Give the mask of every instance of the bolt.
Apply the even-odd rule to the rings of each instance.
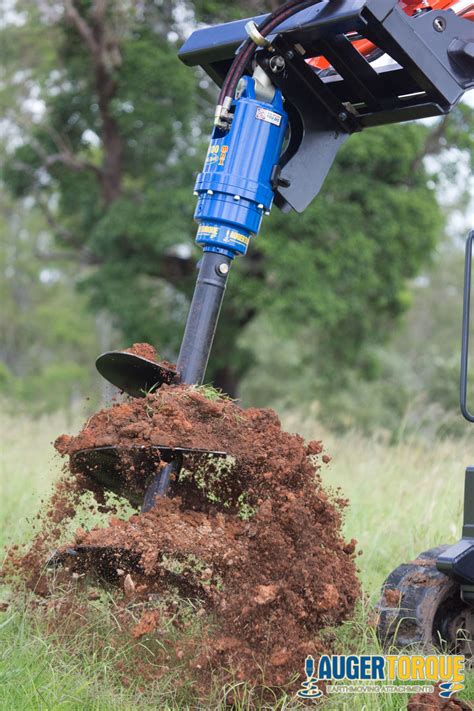
[[[446,21],[444,17],[440,16],[439,16],[434,19],[433,24],[434,29],[438,32],[443,32],[446,28]]]
[[[270,211],[268,210],[266,210],[264,214],[267,216],[271,215],[270,214]]]
[[[278,73],[282,72],[285,68],[285,62],[284,58],[280,55],[276,55],[270,59],[269,64],[270,68],[273,73]]]
[[[214,191],[210,189],[208,191],[207,189],[207,194],[211,196],[214,194]]]
[[[223,276],[227,275],[229,272],[229,265],[226,263],[222,263],[218,265],[217,268],[218,273],[222,275]]]
[[[348,114],[344,111],[343,111],[338,114],[338,119],[341,121],[346,121],[348,118]]]
[[[288,60],[292,60],[294,57],[294,52],[291,50],[286,53],[286,57]]]
[[[194,191],[193,194],[193,196],[199,196],[199,193],[196,191]]]
[[[236,201],[240,201],[240,199],[241,199],[239,195],[234,195],[234,200]]]
[[[264,209],[264,205],[260,203],[260,205],[259,203],[257,207],[259,210],[263,210]]]

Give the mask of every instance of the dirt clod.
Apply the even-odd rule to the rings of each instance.
[[[158,355],[156,350],[151,344],[145,343],[135,343],[130,347],[124,350],[124,352],[133,354],[138,356],[149,360],[154,362],[158,362]]]
[[[414,696],[409,700],[407,707],[407,711],[472,711],[473,707],[472,704],[466,702],[454,696],[450,699],[442,699],[439,695],[439,689],[437,684],[433,693],[429,694],[425,693],[421,693]]]

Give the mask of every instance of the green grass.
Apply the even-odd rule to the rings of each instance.
[[[212,401],[216,401],[225,400],[230,401],[233,399],[221,390],[216,388],[211,384],[203,384],[201,385],[192,385],[190,389],[201,394],[205,398]]]
[[[434,444],[412,441],[390,447],[380,438],[367,439],[351,433],[339,438],[325,432],[310,418],[288,414],[284,423],[287,429],[299,432],[308,438],[324,439],[327,451],[334,459],[323,471],[324,482],[331,487],[341,486],[351,503],[346,515],[345,527],[347,536],[356,538],[363,553],[358,560],[365,595],[355,619],[336,631],[340,648],[352,653],[368,653],[378,651],[373,628],[369,623],[372,607],[384,578],[396,566],[413,558],[422,551],[439,544],[453,542],[459,537],[462,509],[463,470],[470,460],[469,440],[448,440]],[[151,686],[132,678],[127,689],[120,682],[117,663],[138,652],[135,642],[113,645],[113,633],[118,630],[111,603],[91,602],[87,623],[66,635],[64,629],[45,630],[44,619],[31,599],[24,597],[0,615],[0,707],[2,711],[34,709],[80,709],[125,711],[138,708],[181,709],[198,707],[187,686],[176,683],[181,677],[179,662]],[[60,414],[35,420],[20,416],[3,418],[2,424],[1,471],[0,544],[22,542],[31,535],[34,516],[60,470],[61,462],[54,454],[51,443],[60,432],[77,430],[79,420],[66,422]],[[406,706],[406,697],[394,695],[389,697],[332,697],[324,705],[325,711],[398,711]],[[225,707],[225,690],[217,689],[199,708],[218,709]],[[291,697],[269,705],[273,709],[300,709]],[[238,708],[245,709],[260,705],[245,689]],[[463,698],[474,698],[474,683],[470,678]],[[8,590],[0,588],[0,601],[7,599]]]

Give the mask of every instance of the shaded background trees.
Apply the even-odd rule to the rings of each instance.
[[[212,0],[183,3],[116,0],[50,0],[33,4],[19,0],[8,3],[10,12],[1,31],[2,88],[0,92],[3,161],[5,274],[5,341],[1,381],[6,392],[20,394],[59,369],[57,396],[50,401],[38,386],[38,400],[52,408],[88,390],[98,390],[92,375],[92,353],[142,340],[153,342],[167,359],[175,358],[194,281],[198,252],[194,246],[192,185],[203,160],[216,91],[203,74],[182,66],[175,56],[181,41],[199,21],[214,22],[262,11],[271,4],[245,0],[230,7]],[[408,381],[390,395],[379,385],[392,381],[394,350],[413,364],[413,353],[402,350],[396,332],[415,292],[428,288],[411,282],[435,258],[437,245],[445,244],[443,256],[459,263],[459,244],[444,237],[448,205],[439,206],[440,189],[452,195],[450,209],[465,212],[472,158],[473,124],[470,106],[462,106],[449,120],[379,128],[353,137],[342,150],[321,195],[303,215],[272,214],[246,260],[239,260],[230,284],[208,376],[221,388],[260,404],[277,399],[288,405],[302,400],[327,402],[320,410],[340,426],[354,423],[358,406],[348,407],[364,391],[367,411],[390,410],[387,426],[396,427],[416,388]],[[450,403],[422,375],[414,376],[445,409],[455,402],[454,370],[448,378],[454,396]],[[31,303],[40,300],[47,315],[43,328]],[[28,294],[28,307],[14,300],[17,292]],[[407,326],[411,342],[416,342],[417,327]],[[436,338],[437,322],[428,337]],[[366,427],[374,425],[368,414]]]

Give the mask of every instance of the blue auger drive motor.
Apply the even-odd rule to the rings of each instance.
[[[246,77],[241,81],[240,96],[233,103],[234,113],[232,123],[228,131],[215,127],[203,170],[197,178],[195,190],[199,198],[195,218],[199,225],[196,241],[207,252],[213,252],[224,255],[232,259],[237,255],[246,253],[250,238],[259,232],[263,215],[269,213],[274,197],[273,177],[280,158],[288,121],[288,117],[283,107],[282,93],[276,90],[271,104],[257,99],[254,79]]]

